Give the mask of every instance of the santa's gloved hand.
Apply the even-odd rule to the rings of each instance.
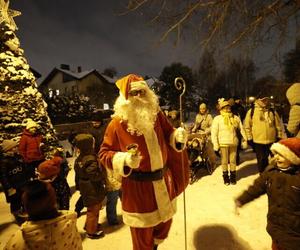
[[[175,136],[176,142],[185,144],[187,142],[188,136],[188,135],[185,129],[181,127],[180,127],[178,128],[177,128],[175,132]]]
[[[133,154],[129,152],[127,152],[127,154],[125,158],[125,165],[133,169],[135,169],[139,167],[141,159],[142,159],[142,156],[139,154]]]

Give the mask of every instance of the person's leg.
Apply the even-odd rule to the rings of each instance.
[[[109,191],[107,194],[106,212],[106,214],[107,220],[110,225],[115,225],[119,224],[117,216],[117,212],[116,209],[117,203],[119,196],[119,190],[114,190],[116,191]]]
[[[80,217],[81,216],[81,212],[84,207],[82,196],[80,196],[77,201],[75,205],[75,212],[77,213],[77,217]]]
[[[132,240],[133,250],[153,250],[154,246],[153,231],[153,227],[145,228],[138,228],[130,227],[131,235]]]
[[[98,226],[99,212],[101,208],[101,203],[96,203],[98,204],[92,205],[87,207],[87,212],[85,226],[86,231],[88,235],[95,235],[98,231]]]
[[[154,227],[153,235],[154,241],[154,246],[156,246],[156,249],[159,244],[160,244],[167,238],[169,231],[171,227],[172,221],[172,219],[164,223],[160,223],[160,224]]]
[[[229,147],[229,153],[230,169],[230,183],[234,185],[236,184],[236,162],[237,156],[236,158],[237,154],[237,146],[233,146]]]
[[[224,183],[225,185],[229,185],[230,183],[228,172],[228,160],[229,154],[228,150],[229,151],[228,147],[222,147],[220,148],[221,156],[221,164],[223,172],[223,177]]]
[[[255,151],[257,159],[258,170],[261,174],[263,172],[268,165],[268,159],[270,152],[270,144],[264,145],[266,144],[260,144],[254,143]]]

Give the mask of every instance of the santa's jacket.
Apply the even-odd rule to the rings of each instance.
[[[77,229],[76,223],[77,219],[76,213],[69,211],[60,211],[61,215],[53,219],[37,221],[28,221],[22,224],[20,229],[15,232],[9,240],[3,250],[11,250],[15,249],[22,250],[31,250],[29,249],[46,250],[52,249],[61,250],[71,249],[78,250],[82,250],[82,243],[80,234]]]
[[[101,148],[99,154],[100,161],[106,168],[110,168],[122,176],[122,199],[123,219],[125,224],[134,227],[151,227],[163,222],[169,221],[176,211],[176,196],[188,185],[188,163],[186,151],[184,150],[180,153],[175,146],[175,130],[163,114],[159,112],[153,129],[149,129],[144,135],[130,134],[127,130],[127,123],[122,121],[116,117],[111,121],[106,130]],[[123,171],[129,167],[124,167],[124,163],[127,152],[126,146],[133,143],[136,143],[141,154],[142,158],[139,168],[134,170],[130,169],[128,173]],[[151,172],[161,169],[166,166],[167,168],[163,179],[154,181],[137,181],[128,177],[132,171]]]

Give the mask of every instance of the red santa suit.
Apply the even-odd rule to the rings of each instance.
[[[150,228],[156,232],[154,242],[156,244],[166,238],[171,225],[171,219],[176,211],[176,198],[184,189],[188,183],[188,164],[187,155],[185,149],[181,152],[176,147],[175,134],[175,130],[162,112],[158,112],[156,120],[153,129],[149,129],[141,135],[139,135],[128,132],[127,121],[122,121],[119,117],[114,117],[108,126],[105,133],[104,138],[99,154],[100,160],[103,165],[114,170],[114,172],[122,176],[122,198],[123,222],[132,228]],[[132,169],[125,166],[125,158],[127,154],[127,146],[134,143],[138,145],[138,149],[142,157],[141,161],[137,169]],[[145,234],[132,234],[134,249],[153,249],[142,243]],[[145,180],[142,176],[152,176],[153,173],[160,173],[163,177],[157,179],[157,174],[154,180]]]

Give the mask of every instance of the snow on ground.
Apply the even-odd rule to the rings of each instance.
[[[187,246],[187,250],[266,250],[271,249],[271,240],[266,231],[267,196],[263,196],[242,208],[238,217],[234,212],[234,205],[233,198],[242,192],[258,176],[253,153],[248,151],[242,155],[243,162],[238,168],[237,174],[238,178],[237,185],[224,186],[222,178],[222,171],[219,166],[212,175],[205,175],[197,182],[188,186],[184,195],[179,197],[177,206],[178,210],[176,215],[173,218],[173,224],[169,236],[165,242],[159,246],[159,250],[185,250],[184,212],[183,197],[185,195]],[[85,239],[84,234],[83,227],[85,219],[85,214],[78,219],[78,229],[82,233],[84,249],[123,250],[128,250],[132,249],[129,227],[123,224],[119,226],[109,227],[106,222],[105,213],[105,209],[101,209],[99,222],[103,224],[103,227],[106,234],[105,237],[97,240]],[[13,218],[9,213],[8,205],[5,202],[4,193],[0,193],[0,249],[2,249],[9,236],[19,227],[13,223]],[[68,177],[69,184],[74,190],[74,171],[72,170]],[[74,205],[79,195],[77,191],[72,197],[71,202],[71,208],[73,211]],[[118,206],[118,211],[121,220],[121,208],[119,201]],[[73,158],[69,158],[71,167]]]

